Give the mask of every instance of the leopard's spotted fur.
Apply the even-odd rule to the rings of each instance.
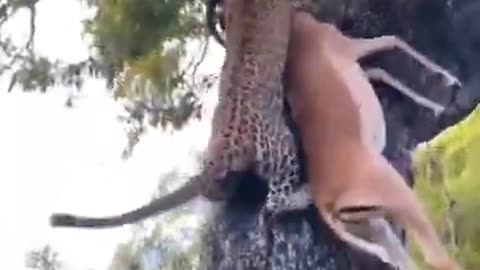
[[[202,172],[176,191],[128,213],[106,218],[91,218],[60,214],[53,215],[50,222],[54,226],[95,227],[109,227],[135,222],[155,213],[168,210],[195,197],[199,193],[211,200],[225,200],[234,188],[234,183],[227,182],[225,175],[230,171],[245,171],[252,170],[261,178],[270,183],[265,208],[267,215],[292,207],[286,205],[293,203],[287,199],[300,185],[300,170],[297,149],[293,136],[287,126],[283,116],[284,108],[284,96],[282,79],[290,33],[290,25],[293,8],[290,0],[225,0],[225,10],[226,42],[226,56],[220,81],[219,99],[212,121],[212,134],[207,148],[204,166]]]
[[[284,68],[290,33],[290,21],[293,9],[290,0],[225,0],[226,60],[220,83],[220,89],[227,89],[220,93],[221,106],[216,108],[222,113],[217,114],[218,119],[214,119],[214,123],[229,123],[228,128],[213,128],[221,133],[222,137],[230,139],[224,142],[230,147],[231,155],[240,162],[250,162],[243,169],[253,168],[260,177],[269,181],[269,192],[267,199],[266,208],[273,211],[287,203],[286,198],[300,183],[297,149],[292,135],[286,124],[283,114],[284,108],[284,95],[282,83],[282,75]],[[252,159],[246,159],[242,152],[247,154]]]

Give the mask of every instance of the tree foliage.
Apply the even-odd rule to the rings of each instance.
[[[169,123],[175,128],[181,128],[187,120],[194,116],[199,116],[201,107],[198,96],[200,91],[210,88],[216,76],[202,77],[199,84],[195,79],[198,66],[205,56],[208,45],[208,35],[204,25],[204,6],[202,1],[163,1],[147,0],[140,3],[130,1],[101,0],[89,3],[97,9],[96,15],[91,19],[85,21],[85,31],[92,36],[94,40],[93,45],[98,53],[98,57],[108,70],[104,73],[109,86],[113,88],[115,97],[131,101],[127,108],[130,117],[126,120],[134,126],[129,134],[129,145],[124,152],[124,157],[128,157],[133,147],[145,129],[145,120],[154,127],[160,124],[165,128]],[[186,44],[193,39],[202,39],[200,57],[193,57],[185,59],[187,55]],[[182,60],[187,60],[188,64],[182,64]]]
[[[84,35],[92,38],[92,54],[88,58],[77,63],[65,63],[47,58],[37,53],[33,44],[36,30],[35,22],[38,0],[8,0],[0,5],[0,54],[6,57],[0,57],[0,76],[9,76],[9,85],[7,91],[13,91],[17,86],[24,91],[46,91],[55,85],[74,86],[80,91],[85,79],[92,77],[105,78],[107,88],[112,89],[115,98],[123,101],[129,116],[125,121],[132,127],[128,133],[129,144],[124,152],[124,157],[128,157],[133,147],[145,130],[145,125],[181,128],[191,117],[200,117],[201,106],[198,94],[211,87],[217,78],[216,74],[197,77],[198,65],[203,61],[208,47],[208,36],[204,20],[205,9],[203,1],[199,0],[158,1],[154,0],[131,1],[125,0],[88,0],[83,2],[96,11],[94,16],[84,20]],[[14,44],[11,38],[2,26],[14,18],[16,13],[22,9],[28,10],[30,15],[30,35],[25,44]],[[201,45],[198,53],[187,51],[187,45],[196,40]],[[73,98],[70,97],[65,105],[73,106]]]
[[[44,247],[37,249],[31,251],[27,253],[25,263],[25,267],[36,270],[58,270],[61,264],[58,258],[58,253],[49,245],[45,245]]]
[[[416,181],[415,188],[419,196],[426,204],[430,216],[443,238],[466,269],[476,269],[480,264],[480,221],[476,216],[480,211],[480,201],[477,196],[480,189],[480,182],[477,178],[480,174],[480,119],[480,104],[471,115],[461,122],[449,128],[417,150],[414,156],[416,171]]]

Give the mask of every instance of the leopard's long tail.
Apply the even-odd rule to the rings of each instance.
[[[71,214],[59,213],[55,213],[50,216],[50,225],[53,227],[66,227],[89,228],[107,228],[120,226],[126,224],[134,223],[158,213],[164,212],[176,207],[189,201],[201,193],[200,192],[202,182],[198,177],[194,177],[178,189],[171,193],[156,199],[147,204],[136,209],[122,214],[106,217],[84,217]]]

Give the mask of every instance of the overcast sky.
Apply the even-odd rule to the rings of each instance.
[[[88,80],[73,109],[65,108],[64,103],[69,90],[63,88],[55,89],[45,94],[15,92],[7,95],[5,88],[5,80],[0,80],[0,211],[2,218],[0,224],[0,253],[2,257],[2,269],[24,270],[24,257],[27,250],[51,243],[72,270],[106,269],[117,245],[129,239],[129,227],[106,230],[51,229],[48,225],[48,217],[53,211],[70,212],[88,215],[99,215],[114,214],[140,205],[148,201],[155,190],[158,178],[164,173],[186,163],[181,169],[188,171],[191,151],[203,149],[209,134],[209,112],[202,122],[195,122],[184,130],[173,135],[157,130],[149,132],[137,147],[132,157],[126,161],[120,160],[121,152],[126,143],[123,124],[117,121],[116,116],[122,113],[122,107],[114,101],[106,90],[103,81]],[[88,55],[87,44],[80,35],[82,29],[81,20],[90,13],[78,0],[42,0],[38,5],[36,50],[51,57],[71,61],[83,60]],[[219,69],[223,56],[223,50],[215,44],[201,69],[211,71]],[[26,14],[20,14],[10,25],[10,29],[18,39],[24,39],[27,34]],[[214,95],[209,95],[207,110],[215,101]]]

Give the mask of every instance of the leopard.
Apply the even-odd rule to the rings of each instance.
[[[302,186],[302,181],[298,147],[295,141],[294,135],[288,126],[284,115],[285,107],[283,76],[290,36],[291,24],[294,8],[290,0],[224,0],[225,44],[225,57],[219,82],[218,101],[213,113],[211,131],[200,173],[191,177],[184,185],[172,192],[136,209],[117,215],[106,217],[89,217],[63,213],[55,213],[50,216],[50,225],[56,227],[107,228],[137,222],[155,214],[167,211],[200,196],[214,202],[226,201],[231,196],[238,184],[226,177],[229,172],[253,171],[261,181],[265,181],[268,186],[265,202],[262,208],[262,217],[271,217],[282,211],[298,208],[295,202],[288,197]]]

